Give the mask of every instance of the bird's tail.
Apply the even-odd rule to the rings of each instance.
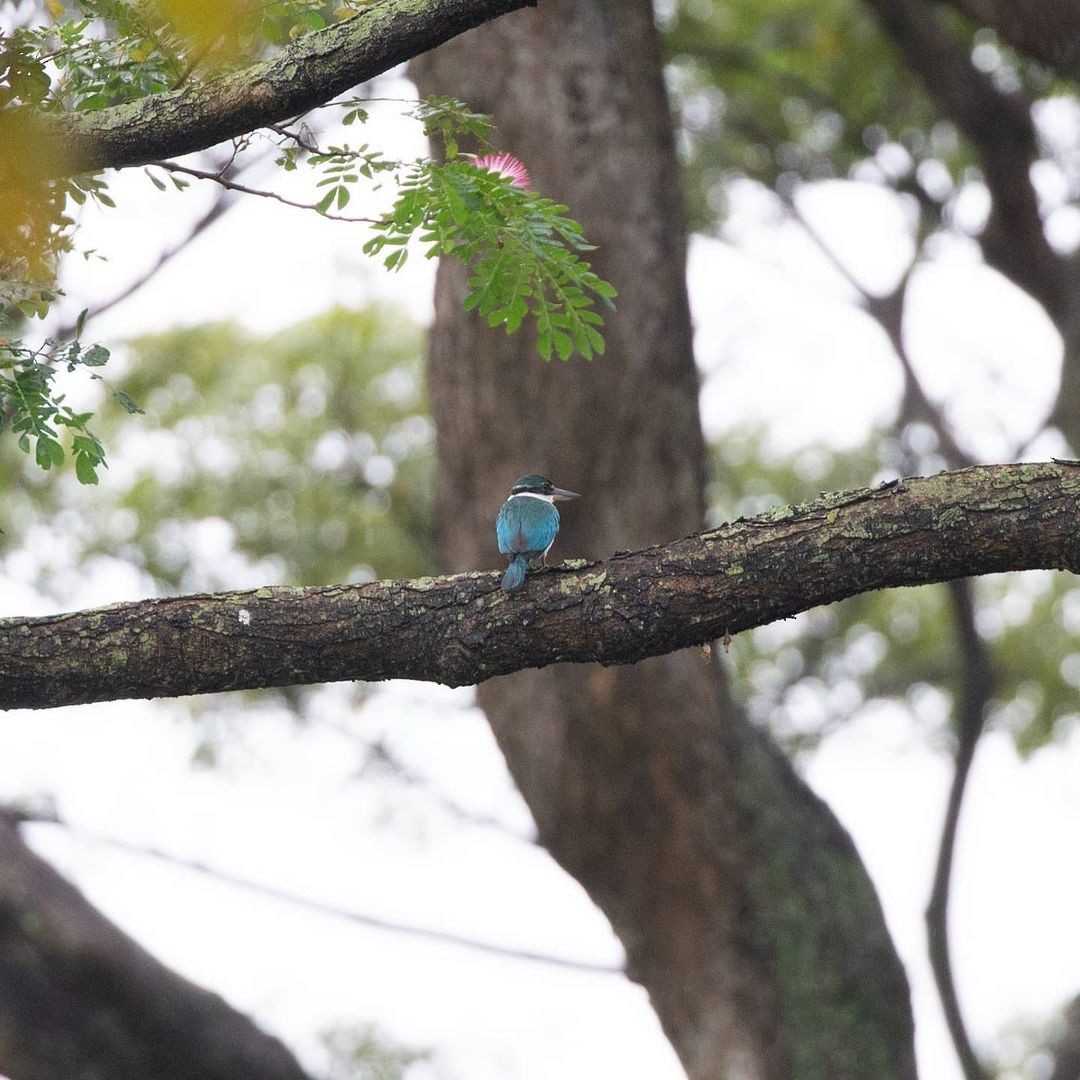
[[[523,553],[513,555],[502,579],[501,588],[508,591],[516,589],[522,586],[525,580],[528,561]]]

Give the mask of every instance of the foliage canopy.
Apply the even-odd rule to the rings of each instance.
[[[0,168],[0,373],[0,407],[21,448],[46,469],[64,463],[63,428],[73,432],[71,448],[79,481],[93,483],[106,460],[102,441],[87,426],[92,416],[68,411],[54,385],[58,371],[99,365],[109,358],[104,345],[83,346],[76,331],[36,346],[25,342],[25,320],[46,317],[56,296],[56,259],[73,249],[76,223],[69,207],[91,200],[106,208],[113,205],[100,175],[40,180],[40,146],[31,120],[36,113],[94,112],[239,69],[291,40],[354,17],[364,4],[332,4],[295,0],[224,5],[203,0],[159,0],[139,5],[110,0],[49,1],[42,13],[35,4],[14,4],[18,16],[0,41],[0,134],[6,149]],[[190,174],[229,184],[256,143],[272,142],[278,166],[291,171],[302,165],[318,171],[317,198],[305,206],[313,212],[336,217],[351,204],[358,183],[376,187],[389,179],[401,189],[392,208],[369,222],[375,233],[363,248],[369,255],[384,251],[388,269],[400,268],[415,236],[429,258],[449,254],[472,267],[467,303],[493,325],[514,333],[526,318],[536,323],[539,355],[590,358],[604,351],[598,300],[610,306],[615,291],[592,271],[583,257],[591,248],[564,206],[512,184],[509,178],[472,163],[461,151],[462,140],[482,149],[490,146],[491,122],[450,98],[408,104],[403,111],[443,145],[441,157],[412,161],[389,160],[366,144],[322,146],[304,118],[235,140],[224,161],[209,171],[165,160],[146,172],[154,186],[186,186]],[[347,127],[367,120],[365,101],[353,98],[330,103]],[[47,146],[43,151],[56,157],[52,170],[62,174],[63,146]],[[126,396],[119,403],[127,409],[138,407]]]

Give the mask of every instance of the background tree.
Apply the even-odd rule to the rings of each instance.
[[[626,945],[629,973],[643,983],[691,1077],[723,1077],[740,1063],[755,1075],[910,1076],[914,1071],[905,981],[887,941],[876,899],[845,834],[734,708],[712,665],[685,653],[624,669],[557,668],[484,683],[478,696],[535,819],[541,841],[590,892]],[[672,134],[650,4],[557,4],[474,35],[462,48],[435,52],[412,66],[422,91],[463,97],[496,114],[502,139],[532,165],[536,181],[574,207],[598,244],[595,265],[615,282],[621,297],[603,365],[558,370],[524,364],[528,341],[497,336],[461,314],[464,278],[444,264],[437,285],[430,382],[437,436],[443,548],[451,571],[476,566],[488,546],[490,494],[535,467],[577,490],[606,493],[598,513],[567,514],[568,548],[591,557],[619,547],[638,548],[700,527],[703,519],[704,456],[684,273],[684,229]]]
[[[701,192],[716,204],[733,172],[768,186],[832,261],[837,256],[801,207],[800,197],[814,182],[849,173],[896,192],[912,222],[913,258],[887,293],[873,292],[841,261],[840,268],[893,346],[905,380],[891,462],[905,471],[932,468],[935,459],[958,463],[972,460],[972,439],[924,389],[909,343],[909,297],[923,270],[964,235],[974,237],[986,262],[1039,301],[1063,339],[1063,361],[1057,398],[1045,419],[1019,437],[1004,455],[1020,454],[1049,423],[1072,445],[1076,443],[1075,319],[1070,310],[1076,243],[1052,227],[1068,214],[1076,192],[1069,148],[1053,112],[1065,104],[1050,74],[976,25],[949,20],[940,9],[901,0],[884,0],[863,5],[840,5],[827,24],[817,12],[796,8],[780,19],[762,21],[747,4],[738,23],[710,17],[704,9],[676,14],[670,38],[678,63],[686,73],[684,107],[694,106],[692,166],[702,176]],[[938,652],[940,677],[954,699],[957,767],[928,918],[933,962],[951,1028],[967,1076],[985,1075],[963,1029],[946,947],[948,877],[959,810],[974,750],[988,716],[1011,717],[1019,743],[1028,751],[1064,729],[1075,715],[1074,690],[1062,676],[1070,647],[1053,616],[1072,586],[1065,580],[1036,599],[1056,646],[1045,655],[1048,666],[1015,667],[1012,633],[999,631],[987,642],[970,589],[955,587],[947,594],[954,611],[955,645]],[[966,7],[1045,62],[1047,21],[1064,17],[1060,9],[1020,12],[1021,5]],[[875,668],[898,695],[913,676],[903,668],[910,649],[889,649]],[[759,82],[760,93],[737,93],[746,84],[744,72],[768,65],[780,74],[771,87]],[[989,211],[981,219],[964,211],[973,190],[989,194]],[[837,667],[838,654],[828,645],[818,675]],[[1002,594],[987,583],[982,594],[991,603]],[[1066,50],[1058,47],[1056,64],[1067,73]],[[701,92],[704,85],[721,89],[711,100]],[[1023,653],[1029,624],[1014,644]],[[931,446],[914,449],[929,428]],[[1061,181],[1052,195],[1046,185],[1050,176]],[[761,34],[767,21],[776,36]]]

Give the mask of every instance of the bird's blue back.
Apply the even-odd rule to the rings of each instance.
[[[496,530],[499,549],[503,555],[526,554],[531,560],[546,551],[553,541],[559,529],[560,515],[555,506],[545,500],[529,496],[516,496],[507,500],[499,511],[496,522]]]

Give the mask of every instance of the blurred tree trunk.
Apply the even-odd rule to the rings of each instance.
[[[1054,1070],[1050,1080],[1080,1080],[1080,996],[1076,996],[1066,1008],[1064,1016],[1064,1028],[1054,1048]]]
[[[919,0],[866,0],[914,73],[946,109],[977,156],[992,203],[987,222],[978,239],[986,261],[1041,304],[1063,339],[1063,364],[1058,393],[1048,421],[1060,430],[1074,448],[1080,447],[1080,254],[1059,254],[1048,241],[1031,169],[1041,155],[1039,134],[1031,111],[1032,100],[1024,89],[1006,89],[971,63],[970,45],[933,6]],[[1059,3],[1054,0],[948,0],[977,20],[991,26],[1017,47],[1058,68],[1063,77],[1077,77],[1080,52],[1080,7],[1075,3]]]
[[[0,813],[0,1074],[25,1080],[310,1080],[287,1048],[221,999],[169,970],[98,912],[77,890],[24,844],[14,821]]]
[[[541,841],[605,912],[626,948],[629,975],[643,984],[692,1080],[723,1078],[913,1078],[912,1024],[906,979],[889,940],[876,896],[847,834],[768,742],[734,709],[713,662],[695,650],[621,669],[559,667],[491,680],[478,696],[537,823]],[[465,273],[448,262],[439,267],[430,364],[430,390],[438,437],[441,543],[449,570],[497,565],[493,519],[515,476],[536,470],[585,495],[565,512],[553,557],[605,555],[694,531],[703,523],[704,451],[685,282],[685,230],[672,132],[650,0],[547,0],[539,9],[507,17],[412,63],[422,93],[452,94],[495,116],[501,145],[524,159],[539,190],[567,203],[595,245],[594,267],[619,288],[618,312],[608,320],[606,357],[591,363],[541,363],[527,334],[506,337],[462,312]]]

